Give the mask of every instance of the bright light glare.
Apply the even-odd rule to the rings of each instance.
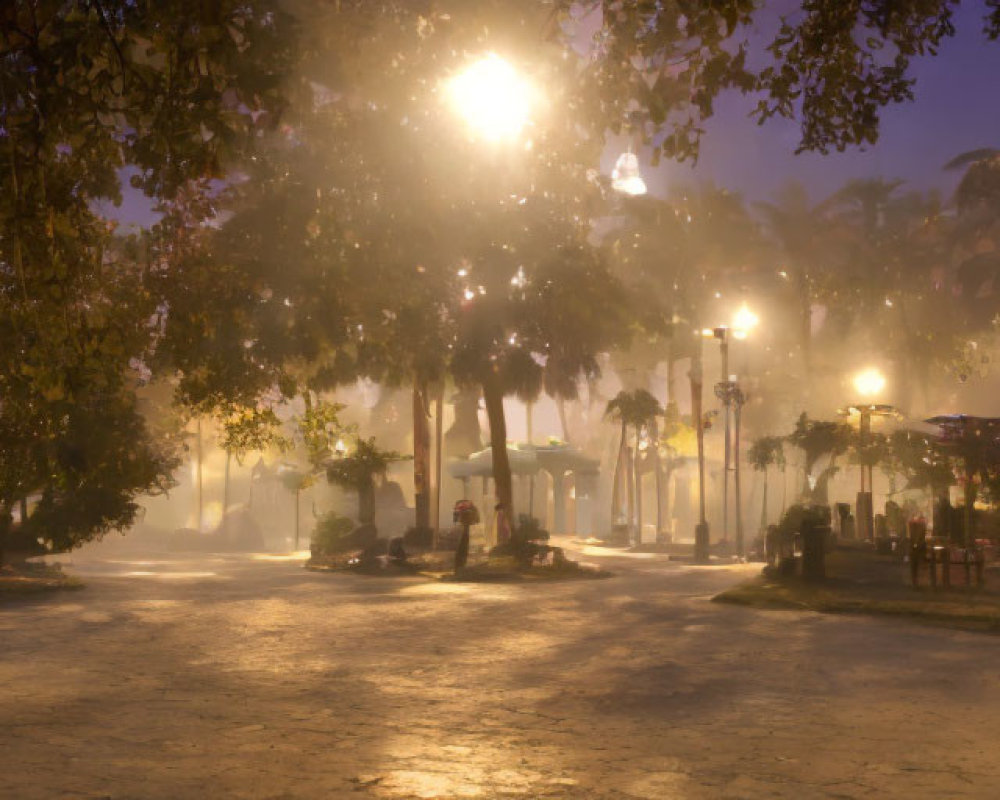
[[[637,156],[629,151],[620,155],[612,172],[612,186],[616,192],[632,196],[646,195],[647,187],[639,171],[639,164]]]
[[[738,330],[747,333],[752,332],[760,322],[759,317],[746,306],[745,302],[736,313],[733,320],[733,327]]]
[[[470,65],[447,82],[447,94],[453,106],[475,133],[490,141],[497,141],[516,138],[528,121],[535,98],[535,92],[532,86],[520,76],[508,62],[492,53]]]
[[[869,368],[857,374],[854,378],[853,382],[855,390],[861,395],[865,397],[872,397],[879,394],[884,388],[886,384],[886,379],[878,369],[873,368]]]

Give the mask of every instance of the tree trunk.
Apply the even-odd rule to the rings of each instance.
[[[664,514],[664,490],[661,460],[659,450],[659,435],[657,422],[654,418],[650,423],[650,436],[652,443],[653,465],[655,480],[656,510],[656,525],[657,541],[664,531],[663,524],[666,518]]]
[[[635,500],[635,461],[632,449],[629,445],[626,445],[626,470],[627,492],[627,509],[628,525],[631,539],[634,534],[635,528],[635,513],[636,509]]]
[[[294,497],[295,506],[294,513],[294,550],[298,552],[299,546],[300,512],[300,489],[296,489]]]
[[[621,490],[623,482],[625,478],[627,459],[626,453],[627,443],[627,427],[623,421],[618,454],[613,475],[612,494],[612,525],[617,524],[622,508],[622,494]]]
[[[633,457],[635,489],[635,525],[636,529],[635,540],[636,544],[641,544],[642,540],[643,519],[642,464],[642,454],[639,446],[640,438],[640,427],[636,425],[635,432],[635,436],[636,444]]]
[[[490,441],[492,453],[493,476],[497,503],[501,505],[511,519],[513,514],[513,492],[511,472],[506,445],[507,435],[503,404],[503,393],[499,378],[495,373],[490,372],[483,381],[482,386],[485,405],[490,428]]]
[[[762,537],[766,534],[768,515],[768,470],[765,468],[763,476],[763,490],[762,509],[760,525],[760,534]]]
[[[427,386],[426,382],[415,380],[412,393],[413,437],[413,472],[415,503],[415,524],[417,528],[429,528],[431,523],[430,513],[431,507],[430,476],[431,471],[430,432],[428,421]]]
[[[525,402],[526,426],[526,440],[528,445],[533,445],[533,402]],[[529,517],[534,517],[535,478],[535,474],[529,474],[528,479],[529,492],[528,511]]]
[[[9,530],[12,523],[11,514],[5,506],[0,513],[0,569],[5,565],[5,555]]]
[[[202,423],[200,417],[197,421],[196,432],[197,439],[196,444],[196,468],[197,516],[196,529],[200,532],[202,531],[203,511],[203,497],[202,462],[203,458],[202,443]]]
[[[443,408],[445,385],[443,379],[437,388],[435,403],[435,431],[434,454],[434,479],[432,497],[432,515],[431,519],[433,550],[437,545],[437,532],[440,526],[442,465],[443,453],[442,449],[443,441]]]

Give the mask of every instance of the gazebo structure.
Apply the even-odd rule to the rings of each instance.
[[[569,444],[552,439],[546,446],[523,443],[508,443],[507,448],[512,476],[528,481],[528,503],[520,505],[514,510],[534,515],[534,480],[540,469],[546,471],[552,479],[554,506],[552,533],[591,533],[591,499],[596,495],[599,470],[599,460],[590,458]],[[488,496],[489,481],[493,476],[491,447],[469,455],[468,459],[454,460],[447,466],[449,474],[463,483],[463,496],[468,497],[471,479],[479,477],[483,479],[482,494]],[[567,476],[573,477],[576,501],[576,518],[571,526],[567,521]]]

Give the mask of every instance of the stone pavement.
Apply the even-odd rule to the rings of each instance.
[[[710,595],[756,571],[756,567],[693,568],[657,556],[583,555],[616,573],[613,579],[542,585],[468,585],[310,573],[298,561],[246,556],[130,557],[100,550],[71,559],[89,588],[0,604],[0,798],[546,798],[1000,798],[1000,638],[877,619],[746,609],[709,603]]]

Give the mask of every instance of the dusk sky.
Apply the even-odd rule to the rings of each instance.
[[[915,101],[884,110],[879,144],[864,151],[854,150],[829,155],[793,154],[800,137],[796,122],[773,120],[761,127],[747,117],[755,102],[735,93],[718,102],[716,115],[708,124],[701,159],[693,171],[689,165],[668,164],[654,173],[646,169],[651,192],[665,192],[670,182],[686,184],[707,180],[742,193],[751,201],[773,199],[774,192],[790,180],[802,181],[816,201],[830,194],[852,177],[905,178],[908,187],[924,190],[939,187],[948,200],[962,172],[943,171],[942,166],[960,152],[985,147],[1000,147],[1000,42],[989,42],[982,33],[982,3],[968,4],[956,13],[957,36],[945,42],[937,56],[923,58],[914,63]]]
[[[665,163],[655,170],[646,165],[642,168],[651,192],[668,194],[671,186],[688,186],[706,181],[742,193],[749,202],[771,200],[781,187],[793,180],[805,184],[815,202],[829,195],[851,178],[874,177],[906,180],[905,189],[940,189],[948,202],[962,171],[944,171],[942,166],[959,153],[983,147],[1000,147],[1000,42],[989,42],[982,33],[982,5],[973,3],[956,12],[957,35],[944,43],[937,56],[924,57],[913,64],[915,100],[883,110],[880,140],[874,147],[824,155],[794,153],[800,135],[796,121],[772,120],[762,127],[749,117],[756,101],[734,92],[719,99],[714,117],[708,122],[698,165]],[[123,223],[149,224],[153,219],[148,202],[137,192],[124,185],[125,201],[121,208],[108,210]],[[608,172],[617,151],[611,146],[604,160]]]

